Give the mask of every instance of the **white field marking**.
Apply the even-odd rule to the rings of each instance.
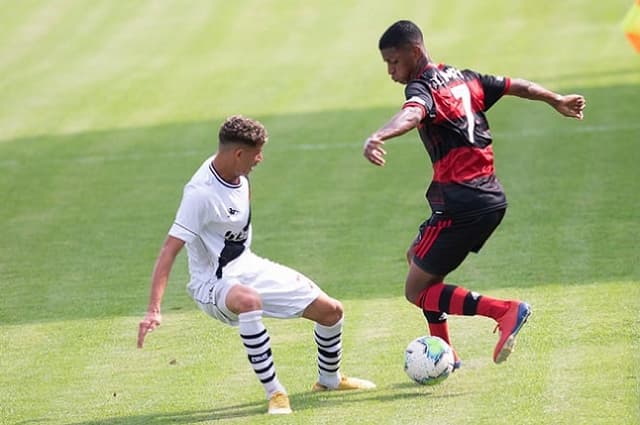
[[[608,125],[587,125],[569,129],[530,128],[525,130],[514,132],[508,132],[502,133],[498,132],[500,138],[518,137],[522,136],[526,137],[546,134],[550,133],[555,134],[594,133],[640,130],[640,124],[611,125],[607,124]]]
[[[153,158],[200,157],[204,154],[202,150],[187,149],[176,151],[150,152],[145,154],[107,155],[93,155],[55,158],[51,157],[46,158],[48,162],[79,163],[94,163],[120,161],[147,161]],[[511,132],[496,132],[498,141],[516,137],[531,137],[549,134],[557,135],[633,131],[640,131],[640,123],[638,124],[614,125],[589,125],[568,129],[530,128],[521,131]],[[279,152],[284,151],[336,150],[338,149],[361,150],[361,141],[355,141],[351,143],[307,143],[282,145],[278,146],[275,142],[266,150],[267,156],[269,151]],[[2,158],[0,162],[0,168],[13,168],[21,166],[26,161],[13,158]],[[416,139],[410,138],[404,138],[395,143],[414,143]]]
[[[146,155],[142,154],[132,154],[120,155],[116,154],[110,155],[90,155],[84,156],[62,157],[57,158],[53,157],[47,157],[47,162],[60,163],[82,163],[92,164],[106,162],[129,161],[148,161],[154,158],[191,157],[190,156],[201,158],[202,151],[198,150],[182,150],[180,151],[165,151],[154,153],[150,153]],[[19,160],[9,158],[5,159],[0,159],[0,168],[13,168],[18,167],[26,163],[31,161],[31,159],[25,160]],[[34,162],[39,160],[34,158]]]

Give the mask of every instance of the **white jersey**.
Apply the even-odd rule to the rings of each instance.
[[[235,269],[249,253],[252,232],[251,228],[250,191],[248,178],[242,176],[239,183],[235,185],[227,182],[220,177],[212,165],[213,155],[203,163],[184,187],[183,196],[174,222],[168,234],[184,241],[188,251],[189,271],[191,276],[190,289],[219,278],[226,272]]]
[[[258,256],[249,251],[252,237],[249,180],[243,176],[237,185],[229,184],[220,177],[212,166],[213,156],[204,162],[185,186],[182,199],[174,222],[168,234],[184,241],[188,252],[189,270],[191,278],[187,289],[199,308],[212,317],[231,325],[238,325],[237,315],[226,307],[227,295],[233,286],[239,284],[252,288],[260,295],[264,317],[288,318],[301,316],[306,308],[323,292],[313,281],[297,271]]]

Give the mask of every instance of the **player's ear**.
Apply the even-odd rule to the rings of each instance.
[[[411,45],[411,52],[414,59],[419,59],[423,54],[422,46],[416,43]]]

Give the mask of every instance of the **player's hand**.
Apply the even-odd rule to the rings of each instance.
[[[369,161],[375,165],[380,166],[384,166],[385,162],[384,155],[386,155],[386,151],[381,147],[384,145],[384,141],[374,136],[371,136],[365,141],[364,146],[364,150],[363,154]]]
[[[152,332],[155,328],[161,324],[161,314],[158,312],[147,312],[143,320],[139,324],[139,328],[137,342],[137,347],[142,349],[144,342],[145,336],[150,332]]]
[[[559,102],[555,105],[555,109],[563,115],[569,117],[575,118],[579,120],[582,120],[584,116],[583,111],[586,105],[586,102],[583,96],[575,94],[567,95],[561,97]]]

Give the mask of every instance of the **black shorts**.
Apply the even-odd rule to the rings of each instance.
[[[412,245],[413,253],[413,260],[421,269],[433,275],[444,276],[457,268],[470,252],[478,252],[489,237],[500,223],[507,209],[501,209],[478,216],[459,218],[454,218],[441,214],[435,213],[420,226],[419,233]]]

